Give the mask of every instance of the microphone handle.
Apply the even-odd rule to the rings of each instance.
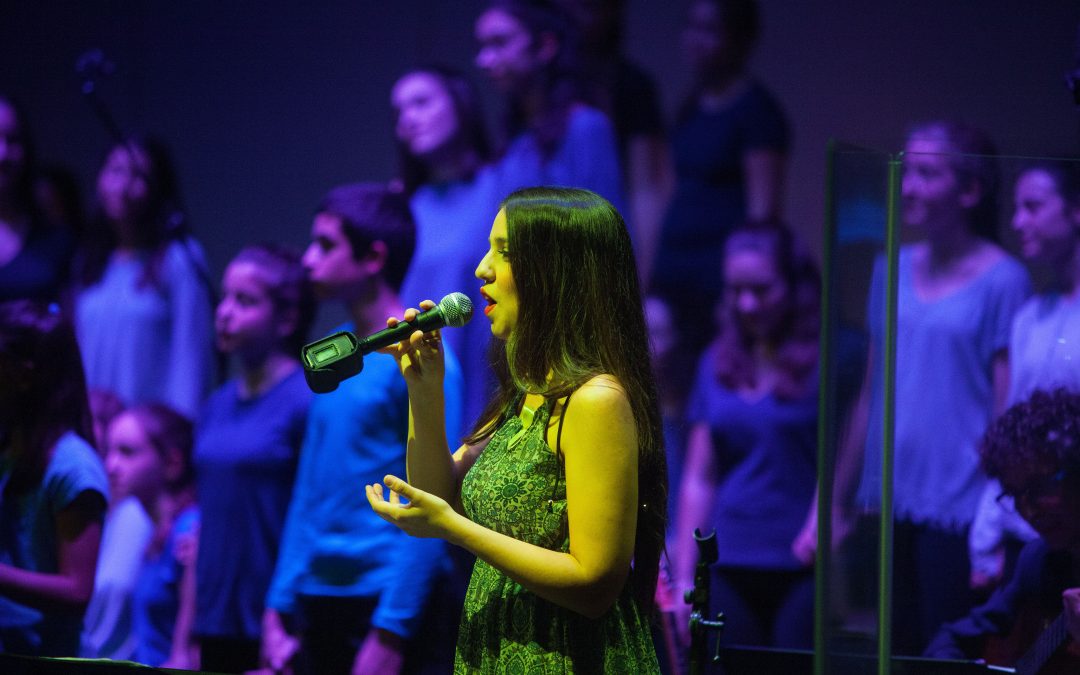
[[[358,351],[365,355],[406,339],[417,330],[427,333],[445,327],[446,323],[440,307],[437,306],[420,314],[411,322],[400,322],[394,327],[384,329],[359,340]]]

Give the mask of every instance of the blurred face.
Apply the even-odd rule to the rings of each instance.
[[[1022,256],[1026,259],[1041,262],[1051,262],[1064,256],[1071,256],[1076,244],[1076,239],[1080,231],[1080,210],[1070,207],[1059,191],[1054,178],[1044,171],[1035,169],[1020,175],[1015,187],[1015,209],[1011,224],[1019,235]]]
[[[270,352],[279,341],[287,328],[276,314],[274,302],[266,287],[262,270],[255,264],[249,261],[237,261],[229,264],[223,278],[221,299],[215,311],[215,325],[217,345],[222,352],[228,354],[236,353],[263,356]]]
[[[910,139],[905,147],[902,175],[902,216],[905,225],[921,229],[925,232],[934,228],[966,222],[967,210],[976,203],[978,195],[970,189],[963,189],[946,155],[933,153],[946,153],[951,151],[942,140]]]
[[[395,132],[397,137],[408,149],[412,155],[423,158],[446,147],[458,134],[458,122],[452,98],[437,77],[427,73],[414,73],[405,76],[394,85],[391,94],[391,101],[396,117]]]
[[[98,197],[105,216],[112,224],[121,226],[133,224],[144,215],[149,205],[150,191],[147,179],[150,166],[149,159],[145,153],[125,146],[121,146],[113,149],[109,154],[99,174],[97,184]]]
[[[356,288],[360,288],[367,277],[363,264],[354,258],[351,244],[345,235],[341,218],[327,213],[318,213],[314,219],[311,232],[311,242],[303,254],[302,262],[315,292],[320,299],[343,299],[355,296]]]
[[[737,250],[727,254],[724,261],[725,301],[744,330],[756,339],[766,339],[772,337],[782,322],[788,309],[790,299],[788,289],[780,273],[771,257],[761,252],[749,250]]]
[[[22,129],[15,110],[4,101],[0,101],[0,194],[4,194],[15,188],[25,169],[26,151],[22,134]]]
[[[475,274],[483,283],[481,293],[487,302],[483,312],[491,324],[492,333],[497,339],[507,340],[517,323],[519,307],[517,293],[511,269],[511,253],[508,248],[507,224],[505,210],[500,209],[494,221],[489,236],[489,249],[477,268]]]
[[[149,441],[136,417],[128,413],[120,413],[109,426],[107,434],[108,438],[105,466],[109,477],[113,499],[117,502],[128,496],[134,496],[147,506],[153,504],[157,496],[165,489],[166,481],[165,463],[161,455]]]
[[[1075,517],[1080,510],[1080,484],[1075,477],[1049,469],[1023,476],[1011,477],[1009,481],[1002,481],[1003,489],[1013,496],[1015,508],[1040,535],[1051,549],[1060,550],[1080,551],[1080,519]]]
[[[477,67],[504,93],[520,91],[525,88],[535,75],[554,54],[547,55],[544,50],[538,50],[526,27],[514,17],[500,9],[489,9],[480,16],[474,29],[479,48],[476,60]]]
[[[682,34],[682,46],[689,65],[698,75],[706,74],[716,70],[731,70],[738,62],[737,55],[716,3],[700,0],[691,5],[686,24]]]

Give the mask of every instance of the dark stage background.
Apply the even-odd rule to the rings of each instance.
[[[74,64],[79,53],[98,46],[116,63],[116,74],[102,85],[101,94],[125,129],[153,131],[173,145],[192,228],[208,249],[216,279],[228,258],[245,242],[270,239],[303,245],[313,206],[328,187],[347,181],[388,179],[396,169],[387,93],[395,77],[414,64],[442,61],[471,72],[487,96],[489,120],[498,120],[495,96],[473,66],[472,22],[486,4],[480,0],[298,3],[118,0],[77,2],[6,0],[0,13],[0,87],[26,104],[43,161],[67,163],[79,172],[87,199],[109,140],[80,95]],[[1072,66],[1080,6],[1077,0],[762,0],[764,33],[752,67],[785,104],[795,132],[786,215],[815,247],[822,217],[825,145],[830,136],[894,150],[910,120],[956,114],[990,130],[1005,153],[1080,156],[1080,112],[1072,106],[1062,75]],[[678,45],[688,1],[630,0],[625,50],[658,79],[670,119],[688,84]]]

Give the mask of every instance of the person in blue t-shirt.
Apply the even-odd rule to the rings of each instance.
[[[225,269],[215,323],[219,350],[234,358],[239,372],[210,396],[197,421],[194,455],[198,504],[202,516],[196,570],[196,633],[200,648],[200,669],[217,672],[241,672],[258,668],[261,620],[292,490],[311,395],[298,359],[314,312],[314,302],[299,253],[273,245],[256,245],[243,248]]]
[[[91,444],[92,434],[83,370],[72,327],[55,308],[25,300],[0,303],[0,653],[51,656],[77,655],[82,617],[92,594],[96,562],[108,494],[106,475]]]
[[[379,518],[367,506],[362,486],[404,469],[408,424],[408,396],[395,361],[390,355],[373,353],[364,357],[362,373],[341,382],[335,391],[315,397],[311,405],[293,494],[263,619],[263,660],[275,671],[292,666],[300,673],[376,673],[419,672],[424,665],[412,661],[413,656],[436,658],[437,635],[445,635],[447,661],[453,641],[453,631],[419,631],[443,570],[450,564],[442,541],[414,540]],[[330,190],[317,209],[303,263],[318,298],[342,303],[352,319],[341,329],[367,334],[386,328],[386,318],[405,311],[397,293],[414,252],[415,228],[406,195],[377,184],[352,184]],[[461,435],[461,373],[455,360],[446,384],[446,414],[451,435]],[[408,639],[423,635],[425,643],[410,649]]]

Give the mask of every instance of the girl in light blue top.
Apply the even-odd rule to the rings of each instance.
[[[992,142],[981,132],[957,121],[935,121],[913,126],[904,147],[901,219],[920,240],[901,249],[899,261],[897,323],[894,487],[895,530],[893,643],[898,654],[920,653],[940,624],[961,616],[971,604],[967,536],[986,477],[979,470],[975,444],[995,413],[1003,408],[1008,387],[1009,365],[1008,335],[1013,315],[1030,292],[1026,271],[996,243],[997,169]],[[875,512],[881,494],[883,397],[881,356],[884,350],[885,280],[883,260],[874,269],[869,304],[870,349],[866,378],[850,419],[850,428],[837,479],[837,496],[842,499],[854,488],[859,458],[864,458],[857,506]]]
[[[184,230],[183,215],[179,208],[176,176],[164,146],[154,140],[132,139],[114,146],[104,163],[97,184],[100,212],[76,265],[76,281],[79,287],[75,302],[75,321],[90,387],[113,390],[127,406],[147,402],[165,403],[192,419],[209,388],[213,373],[211,298],[203,250]]]

